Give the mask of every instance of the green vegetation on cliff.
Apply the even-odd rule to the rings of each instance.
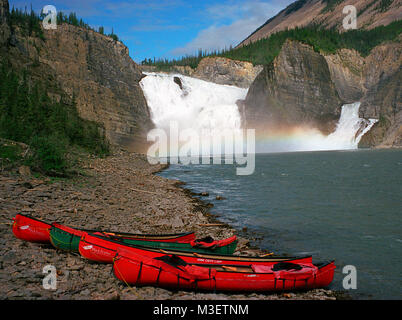
[[[271,63],[279,53],[285,41],[288,39],[296,40],[312,46],[315,51],[329,54],[334,53],[339,49],[343,48],[354,49],[364,56],[368,56],[373,48],[386,41],[396,41],[402,30],[402,20],[398,20],[386,26],[382,26],[369,30],[358,29],[340,33],[335,30],[324,29],[317,26],[312,26],[281,31],[273,34],[268,38],[259,40],[248,45],[242,47],[216,52],[206,53],[201,51],[197,56],[188,56],[181,59],[175,60],[150,59],[144,60],[142,64],[156,66],[160,69],[167,69],[175,65],[184,66],[189,66],[195,69],[201,60],[207,56],[219,56],[231,59],[251,62],[255,65],[265,65]]]
[[[103,35],[106,35],[116,41],[120,41],[118,36],[114,33],[113,29],[112,27],[112,32],[109,34],[105,34],[104,27],[100,26],[98,30],[96,30],[84,22],[81,18],[79,19],[77,18],[76,13],[72,12],[68,16],[62,12],[58,12],[57,17],[57,24],[61,25],[61,24],[65,23],[90,30],[97,32]]]
[[[10,13],[9,18],[10,26],[13,30],[17,25],[21,30],[22,36],[37,36],[44,40],[44,34],[42,28],[40,24],[41,22],[40,17],[32,10],[28,13],[25,9],[25,11],[18,9],[13,8]]]
[[[32,9],[28,12],[26,8],[24,10],[13,7],[10,12],[9,19],[10,17],[10,25],[13,29],[17,26],[21,28],[22,35],[37,36],[44,40],[44,35],[43,30],[41,24],[45,15],[41,14],[41,15],[36,14]],[[77,17],[76,13],[72,12],[68,15],[60,11],[57,14],[57,24],[60,25],[64,23],[79,27],[106,35],[110,37],[116,41],[120,41],[118,37],[114,32],[112,28],[111,34],[105,34],[103,26],[100,26],[98,30],[96,30],[83,21],[83,19]]]
[[[392,4],[393,0],[381,0],[378,6],[378,8],[380,12],[384,12],[388,10],[389,6]]]
[[[207,52],[199,49],[198,55],[191,55],[185,56],[179,59],[155,59],[157,58],[150,59],[146,59],[141,62],[142,65],[155,66],[161,71],[165,70],[169,70],[173,66],[188,66],[195,69],[198,65],[201,60],[206,57],[217,56],[224,54],[225,50],[211,52]]]
[[[0,66],[0,138],[24,143],[30,146],[30,152],[28,157],[24,159],[25,164],[30,165],[33,169],[46,174],[64,175],[71,168],[74,160],[71,156],[73,150],[81,153],[87,153],[99,156],[106,155],[109,151],[109,147],[97,124],[80,118],[74,101],[62,95],[59,102],[52,101],[47,94],[47,84],[32,80],[27,73],[17,74],[6,60]],[[16,159],[15,149],[1,145],[1,157],[6,156],[12,161]]]
[[[226,52],[222,56],[238,60],[244,60],[249,61],[255,64],[269,64],[278,55],[283,44],[288,39],[296,40],[312,46],[315,51],[329,54],[334,53],[340,48],[354,49],[364,56],[369,55],[372,49],[383,42],[395,40],[401,32],[402,28],[402,19],[387,26],[381,26],[371,30],[363,30],[359,29],[341,33],[334,30],[323,29],[315,26],[282,31],[274,34],[268,38],[257,41],[249,45]]]

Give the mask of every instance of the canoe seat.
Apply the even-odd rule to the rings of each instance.
[[[201,280],[210,279],[212,275],[216,274],[216,270],[211,270],[208,268],[188,264],[183,260],[179,257],[175,255],[166,255],[153,259],[162,262],[168,265],[176,268],[180,270],[181,275],[185,278]],[[166,270],[166,265],[164,268],[163,264],[159,266]]]

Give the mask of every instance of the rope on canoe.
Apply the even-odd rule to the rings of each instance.
[[[129,284],[124,278],[122,274],[119,270],[115,263],[116,259],[116,257],[114,257],[113,260],[113,266],[119,274],[121,278],[126,285],[139,300],[143,300],[143,299],[135,289],[129,285]]]

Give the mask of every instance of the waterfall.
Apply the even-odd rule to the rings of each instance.
[[[201,133],[203,129],[211,130],[215,129],[222,130],[227,129],[234,130],[241,130],[241,116],[236,101],[240,99],[245,99],[248,90],[232,86],[217,84],[181,75],[173,75],[153,73],[147,73],[140,83],[150,109],[152,119],[156,127],[168,131],[171,121],[175,121],[181,130],[191,128]],[[373,119],[366,120],[359,117],[360,102],[344,105],[341,114],[336,130],[331,134],[326,136],[314,128],[298,127],[277,134],[273,133],[260,137],[257,131],[256,152],[284,152],[307,151],[342,150],[357,149],[362,136],[369,131],[377,121]]]
[[[152,119],[156,127],[165,129],[169,128],[170,121],[177,121],[179,125],[180,129],[192,128],[196,130],[209,129],[241,129],[241,116],[236,101],[240,99],[244,99],[247,93],[247,89],[240,88],[226,85],[220,85],[181,75],[173,75],[150,73],[146,73],[147,76],[140,82],[142,88],[151,112]]]
[[[336,127],[335,131],[327,136],[323,134],[317,129],[313,128],[299,127],[291,129],[287,131],[260,137],[256,147],[258,152],[289,152],[312,151],[350,150],[358,149],[358,146],[361,139],[374,125],[378,120],[374,119],[366,120],[359,117],[360,102],[355,103],[342,106],[341,116]]]
[[[359,117],[360,101],[355,103],[342,106],[342,111],[340,119],[335,132],[331,134],[324,139],[324,143],[332,149],[357,149],[359,143],[361,139],[374,125],[378,121],[374,119],[366,120]]]

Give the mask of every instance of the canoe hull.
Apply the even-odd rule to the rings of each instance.
[[[192,290],[246,292],[262,292],[303,290],[327,287],[333,280],[335,266],[333,262],[317,267],[311,264],[303,265],[304,269],[314,268],[315,272],[294,272],[288,271],[282,274],[278,272],[262,273],[247,272],[245,273],[226,271],[218,271],[212,267],[202,267],[201,270],[206,269],[201,273],[201,277],[197,277],[172,269],[172,267],[164,265],[154,259],[144,258],[134,258],[130,257],[130,253],[122,255],[119,253],[113,264],[113,272],[116,278],[129,285],[142,286],[156,286],[168,289],[188,289]],[[231,268],[236,268],[236,265],[232,265]]]
[[[46,244],[50,244],[50,237],[49,232],[51,225],[31,217],[20,214],[17,214],[15,218],[13,218],[14,222],[12,228],[13,234],[19,239],[30,242]]]
[[[68,251],[78,252],[78,248],[81,237],[87,232],[76,229],[71,228],[61,225],[55,223],[50,230],[50,237],[52,245],[56,248],[61,250]]]
[[[122,242],[131,245],[139,245],[153,248],[168,249],[174,249],[186,251],[209,252],[213,252],[225,254],[229,254],[233,253],[237,245],[237,241],[234,241],[227,246],[217,248],[216,250],[200,249],[198,248],[194,249],[190,243],[182,242],[164,242],[161,240],[154,241],[150,240],[144,240],[144,237],[140,240],[126,236],[126,237],[118,239]],[[55,248],[66,251],[79,252],[79,243],[83,235],[87,233],[87,232],[81,230],[70,228],[56,223],[55,222],[50,230],[50,236],[51,242]],[[94,235],[104,236],[107,234],[95,231]],[[177,239],[188,238],[187,236]],[[112,239],[117,238],[114,235]],[[113,261],[109,258],[110,263]]]

